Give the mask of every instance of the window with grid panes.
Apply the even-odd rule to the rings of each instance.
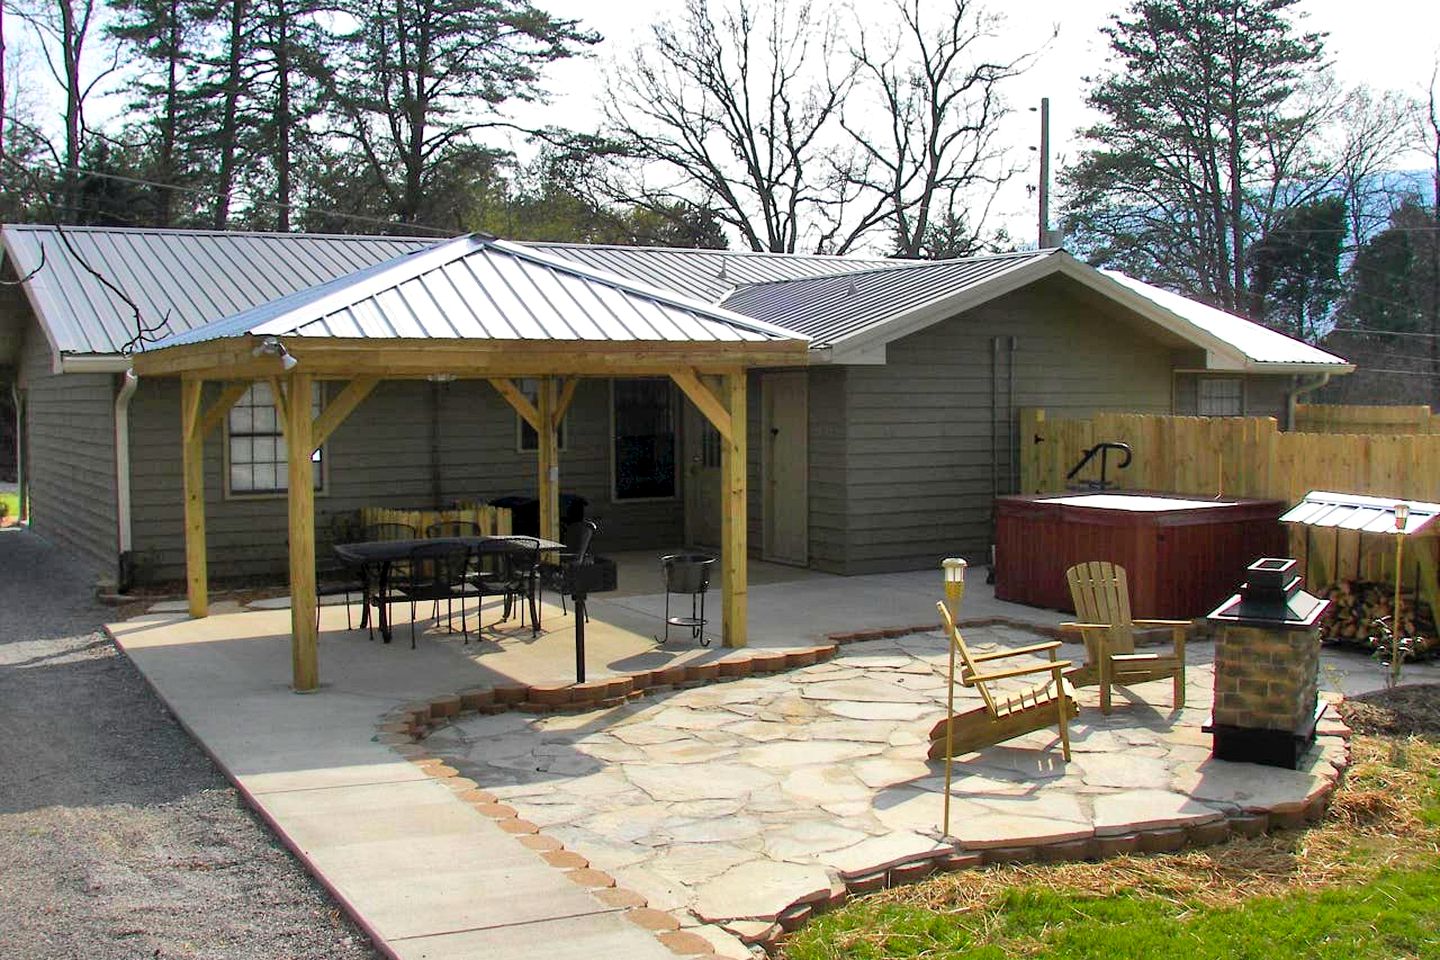
[[[257,381],[227,413],[227,442],[228,488],[231,494],[273,494],[286,492],[288,488],[288,452],[269,383]],[[316,450],[312,457],[315,489],[324,487],[324,463],[321,450]],[[321,383],[315,382],[311,399],[312,419],[321,411]]]
[[[1201,416],[1239,416],[1243,414],[1243,381],[1239,378],[1223,378],[1205,377],[1198,380],[1197,413]]]
[[[618,380],[612,381],[612,399],[614,495],[616,500],[674,498],[677,492],[676,403],[671,381],[654,379]]]

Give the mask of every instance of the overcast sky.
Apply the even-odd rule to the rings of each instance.
[[[1057,27],[1059,32],[1035,66],[1025,75],[1007,83],[1006,96],[1016,110],[1007,122],[1006,138],[1019,152],[1038,144],[1038,115],[1025,110],[1050,97],[1052,146],[1058,165],[1075,153],[1073,130],[1093,119],[1084,108],[1085,77],[1102,72],[1108,48],[1100,29],[1128,0],[989,0],[986,8],[1006,13],[1000,52],[1020,53],[1040,47]],[[1301,28],[1328,33],[1325,46],[1340,80],[1347,86],[1363,83],[1380,90],[1393,89],[1416,96],[1427,86],[1440,49],[1440,3],[1435,0],[1303,0],[1298,7],[1306,14]],[[647,37],[652,22],[679,17],[685,0],[536,0],[552,14],[576,18],[605,36],[594,57],[553,66],[550,85],[556,93],[554,121],[582,129],[595,123],[595,95],[605,64]],[[996,211],[1018,240],[1030,240],[1034,236],[1035,204],[1019,182],[1004,194]],[[1039,166],[1033,164],[1023,183],[1034,183]],[[880,6],[880,0],[857,0],[869,10]]]

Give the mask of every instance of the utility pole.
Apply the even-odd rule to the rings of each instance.
[[[1039,199],[1039,216],[1038,247],[1043,249],[1050,245],[1051,235],[1049,228],[1050,151],[1049,146],[1049,98],[1045,97],[1041,99],[1040,114],[1040,163],[1038,195]]]

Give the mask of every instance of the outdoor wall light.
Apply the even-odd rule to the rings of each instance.
[[[278,338],[273,336],[264,338],[260,344],[255,347],[252,353],[255,357],[278,357],[281,362],[282,370],[287,373],[297,366],[298,362]]]

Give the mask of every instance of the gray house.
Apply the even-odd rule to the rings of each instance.
[[[764,558],[845,574],[915,569],[955,551],[981,552],[991,540],[991,499],[1017,484],[1017,410],[1032,405],[1071,415],[1098,410],[1285,417],[1293,397],[1352,367],[1339,358],[1227,314],[1049,250],[932,263],[816,256],[525,243],[547,262],[571,264],[581,281],[696,300],[809,337],[808,364],[750,374],[750,549]],[[96,228],[2,227],[4,279],[24,283],[0,287],[0,369],[11,368],[19,405],[20,469],[33,529],[82,556],[108,577],[121,565],[142,581],[184,578],[179,383],[132,376],[128,356],[144,338],[178,334],[432,246],[433,239]],[[322,550],[330,518],[366,505],[415,506],[536,492],[536,439],[490,382],[439,377],[382,381],[319,450],[315,502]],[[586,498],[590,515],[604,517],[606,550],[719,543],[720,436],[667,378],[589,376],[579,381],[560,436],[561,490]],[[273,574],[285,569],[287,528],[283,444],[263,382],[237,403],[207,441],[205,486],[211,571],[216,578]],[[475,276],[475,290],[523,341],[530,290],[498,276]],[[397,294],[383,321],[403,331],[408,312],[444,309]],[[320,381],[311,403],[322,409],[339,386]]]

